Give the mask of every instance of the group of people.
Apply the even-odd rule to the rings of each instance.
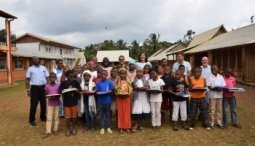
[[[229,123],[228,118],[228,107],[230,108],[231,114],[231,122],[232,126],[240,128],[241,127],[237,120],[237,110],[235,94],[227,89],[235,87],[235,80],[230,69],[226,69],[221,75],[216,65],[209,66],[207,57],[202,57],[202,66],[191,68],[189,62],[185,61],[182,53],[177,53],[177,60],[172,67],[168,65],[167,59],[162,59],[161,64],[153,65],[147,59],[146,55],[142,53],[139,56],[138,62],[130,61],[126,64],[124,56],[119,56],[119,64],[113,65],[106,56],[100,65],[95,58],[84,65],[76,67],[73,69],[63,65],[63,61],[57,60],[57,68],[50,73],[43,65],[40,65],[40,61],[37,57],[33,57],[33,65],[27,69],[26,80],[27,93],[31,101],[29,118],[29,122],[32,126],[36,126],[35,117],[38,102],[40,102],[41,109],[40,120],[46,122],[46,133],[45,138],[49,137],[52,133],[57,134],[60,116],[66,119],[66,136],[77,134],[77,124],[78,118],[84,119],[86,129],[91,131],[95,130],[97,116],[99,116],[100,134],[113,133],[111,129],[111,123],[112,117],[116,117],[117,126],[120,133],[125,132],[134,132],[137,130],[143,130],[143,121],[151,120],[152,127],[156,130],[160,129],[162,120],[163,122],[168,112],[172,120],[172,129],[178,132],[178,121],[182,122],[182,127],[186,130],[194,129],[197,120],[201,121],[204,128],[211,129],[215,127],[222,128],[227,127]]]

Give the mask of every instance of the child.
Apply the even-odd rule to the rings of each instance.
[[[164,81],[165,85],[164,88],[164,92],[162,94],[163,100],[161,108],[162,121],[164,121],[165,117],[165,115],[168,111],[170,115],[172,115],[172,111],[173,107],[172,102],[172,97],[171,93],[168,92],[169,89],[172,84],[172,83],[174,79],[171,75],[171,70],[169,66],[166,66],[164,69],[164,75],[160,78]]]
[[[80,93],[79,93],[81,89],[79,84],[78,81],[74,80],[75,79],[75,75],[73,71],[71,70],[70,70],[66,72],[66,74],[67,80],[62,82],[60,86],[60,91],[62,91],[62,95],[64,104],[64,108],[66,121],[66,135],[67,137],[71,135],[70,134],[76,135],[77,134],[76,129],[77,120],[78,106],[78,101],[80,97]]]
[[[179,65],[178,70],[182,71],[181,72],[181,78],[187,85],[189,88],[189,80],[188,76],[184,74],[185,70],[185,66],[183,65]],[[186,98],[187,108],[187,114],[189,114],[189,112],[190,106],[189,108],[190,103],[190,99],[188,98]]]
[[[150,89],[154,90],[158,90],[158,92],[151,92],[150,97],[151,109],[152,121],[152,125],[154,129],[159,129],[161,125],[161,109],[162,97],[162,93],[159,91],[163,90],[163,86],[165,85],[164,81],[158,77],[157,71],[154,69],[152,69],[150,73],[151,79],[148,80],[148,84]]]
[[[227,90],[224,90],[223,93],[223,118],[224,126],[227,127],[228,125],[228,106],[230,107],[231,117],[232,126],[234,127],[241,128],[241,125],[237,123],[237,109],[235,96],[234,92],[231,92]],[[229,88],[234,88],[236,83],[235,81],[236,81],[234,77],[231,75],[232,70],[228,68],[225,72],[225,76],[224,79],[226,83],[226,87]]]
[[[94,94],[92,94],[95,90],[95,84],[92,80],[91,76],[91,72],[89,70],[85,70],[82,75],[81,82],[81,84],[80,84],[83,94],[81,97],[81,113],[85,113],[86,123],[86,129],[89,130],[94,131],[95,129],[95,119],[96,107],[96,103],[95,99]]]
[[[56,96],[53,98],[48,98],[47,115],[46,130],[46,134],[44,138],[45,138],[49,137],[51,133],[51,129],[53,121],[54,118],[54,135],[56,135],[58,130],[59,120],[59,112],[60,100],[60,96]],[[56,81],[57,77],[55,73],[50,73],[49,80],[50,83],[46,85],[45,89],[46,95],[58,94],[59,92],[59,84],[56,84]]]
[[[190,109],[189,117],[190,119],[190,127],[193,129],[195,126],[195,120],[198,108],[201,114],[202,125],[204,128],[208,128],[206,121],[207,117],[207,106],[205,97],[206,87],[206,82],[205,78],[201,77],[201,68],[199,67],[195,67],[194,70],[193,74],[194,76],[190,78],[190,88],[191,92]]]
[[[108,74],[108,79],[110,77],[110,73],[112,69],[111,65],[109,61],[109,58],[108,57],[104,57],[103,60],[102,65],[102,69],[107,70]]]
[[[118,75],[118,70],[115,66],[115,68],[112,68],[110,78],[109,79],[112,83],[115,88],[115,86],[117,81]],[[116,99],[116,95],[113,93],[111,97],[112,97],[111,111],[111,115],[114,116],[116,115],[117,117],[116,113],[117,114]]]
[[[98,100],[97,99],[98,104],[100,120],[100,134],[104,134],[105,132],[104,126],[105,127],[104,121],[106,118],[106,125],[108,134],[109,133],[113,133],[111,129],[110,130],[111,120],[111,95],[113,91],[114,87],[111,81],[107,79],[107,72],[106,70],[102,70],[101,73],[101,80],[96,84],[96,88]]]
[[[220,75],[218,71],[218,67],[215,65],[214,64],[211,68],[212,73],[209,77],[207,85],[208,85],[210,90],[208,94],[209,94],[210,115],[210,128],[214,128],[214,123],[216,119],[218,128],[223,128],[222,121],[222,103],[223,93],[222,88],[217,88],[220,87],[225,87],[226,85],[225,81],[222,75]]]
[[[132,110],[132,112],[134,119],[136,122],[135,126],[132,128],[132,132],[135,132],[136,130],[137,129],[142,130],[142,122],[143,118],[145,120],[149,118],[150,110],[150,106],[147,95],[146,90],[147,87],[148,89],[148,85],[146,80],[143,74],[142,68],[137,68],[136,72],[136,76],[133,81],[133,86],[135,91],[133,96],[134,100]]]
[[[131,94],[133,90],[131,83],[131,79],[127,77],[127,70],[124,68],[120,68],[119,71],[119,77],[116,83],[115,90],[117,94],[117,99],[118,117],[118,128],[121,133],[122,133],[124,129],[127,133],[128,132],[131,127]]]
[[[179,113],[179,109],[181,114],[181,119],[183,126],[183,127],[185,130],[189,130],[189,128],[186,123],[187,117],[187,109],[186,98],[181,96],[187,93],[187,87],[188,87],[186,83],[181,79],[181,74],[182,74],[180,70],[177,70],[175,73],[175,79],[173,80],[170,92],[171,93],[174,95],[173,100],[173,115],[172,113],[173,129],[174,131],[178,131],[177,124]]]
[[[128,65],[128,69],[127,74],[128,76],[131,80],[132,82],[133,80],[136,75],[136,65],[135,61],[129,61]]]
[[[101,68],[97,68],[97,77],[95,77],[91,80],[96,83],[100,81],[101,79],[101,71],[104,69]],[[90,74],[92,75],[92,71]]]
[[[164,74],[164,70],[162,66],[160,64],[157,68],[158,77],[161,78]]]
[[[144,75],[146,79],[147,82],[150,78],[150,69],[151,69],[150,65],[148,65],[146,64],[143,69],[144,71]]]

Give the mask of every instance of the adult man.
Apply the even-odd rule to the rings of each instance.
[[[26,85],[27,93],[30,98],[30,105],[29,122],[31,125],[32,126],[36,126],[35,120],[35,116],[38,102],[40,102],[40,110],[41,108],[40,117],[41,121],[46,122],[46,104],[45,89],[44,89],[48,79],[49,73],[45,66],[41,65],[40,66],[40,61],[37,57],[33,57],[33,60],[32,58],[33,65],[32,66],[28,68],[26,75]]]
[[[176,71],[178,70],[179,66],[180,65],[184,65],[185,67],[184,75],[185,75],[189,76],[191,73],[191,66],[189,62],[184,60],[184,54],[181,52],[177,53],[176,56],[177,62],[174,63],[172,69],[172,76],[174,76]]]
[[[205,78],[206,80],[206,82],[208,82],[209,76],[213,73],[211,71],[211,67],[208,62],[208,58],[205,56],[204,56],[201,61],[202,62],[201,69],[202,67],[202,71],[201,76]]]

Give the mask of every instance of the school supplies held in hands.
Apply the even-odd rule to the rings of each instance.
[[[46,98],[52,99],[61,97],[61,94],[50,94],[45,96],[48,97]]]
[[[70,88],[62,90],[62,93],[65,93],[74,91],[78,91],[78,89],[76,88]]]

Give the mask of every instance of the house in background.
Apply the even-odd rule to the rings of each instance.
[[[31,59],[33,56],[37,56],[41,60],[41,64],[42,64],[47,67],[50,72],[55,66],[56,68],[56,60],[63,60],[64,64],[69,66],[70,68],[74,67],[77,55],[76,55],[81,49],[77,47],[47,38],[28,33],[26,33],[15,40],[12,42],[16,44],[16,50],[12,52],[13,63],[13,67],[12,71],[14,80],[24,79],[27,68],[31,65]],[[0,62],[2,62],[0,66],[0,81],[5,81],[7,80],[6,63],[6,59],[4,53],[0,53],[1,58]]]
[[[161,64],[162,59],[165,59],[163,58],[167,59],[169,65],[172,65],[175,61],[176,57],[175,59],[175,55],[166,55],[169,54],[171,52],[178,50],[179,50],[183,49],[187,47],[184,43],[178,43],[176,44],[171,46],[165,49],[161,49],[156,52],[149,57],[148,60],[149,61],[152,63],[154,62],[158,65]]]
[[[102,62],[104,57],[108,57],[109,61],[115,63],[119,62],[119,56],[121,55],[125,57],[125,61],[130,61],[135,59],[132,59],[129,55],[129,50],[99,50],[101,51],[97,51],[97,56],[96,56],[99,63],[101,63]]]
[[[181,52],[184,52],[191,49],[196,47],[202,44],[207,42],[212,39],[218,36],[227,32],[224,26],[222,25],[219,26],[212,29],[202,33],[195,36],[187,47],[183,49],[177,49],[168,53],[167,56],[174,55],[174,57],[177,53]],[[200,53],[196,54],[196,57],[190,58],[192,56],[186,55],[185,56],[185,60],[189,60],[191,64],[192,67],[196,66],[201,65],[201,59],[203,56],[207,56],[208,55],[203,53]],[[210,58],[209,61],[210,62],[211,62]]]
[[[255,23],[247,26],[218,35],[208,41],[185,52],[185,54],[191,56],[190,61],[196,64],[196,60],[201,60],[201,56],[208,56],[209,60],[210,60],[210,64],[216,64],[222,71],[227,68],[231,68],[240,81],[245,82],[255,82],[255,27]]]

